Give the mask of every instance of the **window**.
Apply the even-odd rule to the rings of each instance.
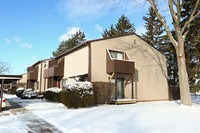
[[[63,79],[62,82],[62,89],[68,81],[68,79]]]
[[[39,85],[40,82],[34,82],[34,90],[39,90],[40,86],[40,83]]]
[[[121,52],[113,51],[109,51],[112,58],[117,59],[123,60],[123,53]]]
[[[45,62],[44,64],[44,68],[46,68],[48,66],[48,62]]]

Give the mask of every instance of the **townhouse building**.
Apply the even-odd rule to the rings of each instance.
[[[30,88],[34,89],[34,91],[40,92],[44,92],[42,91],[46,88],[45,87],[43,75],[44,75],[44,70],[48,68],[48,61],[51,59],[47,59],[39,61],[27,68],[27,87],[25,88]]]
[[[105,39],[100,39],[88,41],[68,51],[57,57],[35,63],[33,66],[28,68],[29,73],[27,77],[28,81],[27,83],[29,87],[37,88],[40,84],[41,91],[47,88],[56,87],[62,88],[63,84],[67,82],[87,81],[96,82],[94,81],[110,82],[114,83],[116,88],[117,98],[132,99],[137,99],[138,101],[169,100],[168,84],[167,77],[168,79],[167,70],[166,57],[160,52],[153,47],[139,36],[136,34],[130,34],[128,35]],[[49,65],[44,68],[44,64]],[[33,76],[31,79],[31,73]]]

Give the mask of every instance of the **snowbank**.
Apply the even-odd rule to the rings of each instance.
[[[8,98],[18,103],[30,111],[34,114],[39,116],[43,119],[57,127],[60,130],[66,133],[124,133],[188,133],[200,133],[200,117],[197,116],[200,114],[200,95],[197,95],[197,99],[192,94],[192,99],[193,103],[192,107],[186,108],[182,106],[180,100],[173,101],[153,102],[139,102],[136,104],[114,105],[104,105],[87,108],[76,109],[67,109],[63,104],[59,103],[51,102],[47,102],[44,100],[40,100],[36,99],[32,100],[25,100],[17,98],[13,95],[5,94],[5,98]],[[14,119],[9,114],[9,118],[5,115],[0,117],[0,132],[11,133],[14,131],[17,133],[20,132],[29,132],[22,128],[24,127],[23,122],[19,122],[18,118]]]

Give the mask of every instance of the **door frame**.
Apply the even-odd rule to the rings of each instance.
[[[122,93],[123,91],[122,95],[122,99],[124,99],[124,89],[125,91],[124,86],[124,78],[117,78],[117,82],[118,80],[122,80]],[[119,93],[119,88],[117,88],[117,99],[119,99],[118,95],[119,97],[119,95],[118,91]],[[114,79],[111,80],[112,83],[112,80],[113,80],[115,84],[115,79]],[[115,93],[116,95],[116,90]]]
[[[117,80],[122,80],[122,97],[124,100],[124,78],[117,78]],[[117,98],[120,98],[118,96],[120,95],[118,93]],[[119,88],[117,88],[118,90],[119,93]]]

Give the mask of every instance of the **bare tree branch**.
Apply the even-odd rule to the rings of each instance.
[[[7,63],[3,62],[0,62],[0,74],[5,74],[3,73],[9,72],[9,66],[8,68]]]
[[[177,2],[174,0],[172,0],[175,5],[177,6]]]
[[[177,9],[177,14],[178,18],[177,16],[177,23],[178,21],[177,25],[181,24],[180,23],[181,15],[181,7],[180,0],[178,0],[176,5]],[[180,27],[180,26],[179,25],[179,27]]]
[[[181,7],[180,8],[182,9],[185,2],[185,0],[182,0]]]
[[[188,24],[190,24],[192,20],[193,20],[198,16],[200,15],[200,11],[198,11],[198,12],[194,17],[194,15],[199,4],[200,0],[197,0],[196,4],[190,16],[190,17],[187,22],[186,21],[181,31],[181,35],[182,34],[184,33],[185,34],[183,36],[186,36],[187,35],[186,31],[185,33],[184,32],[186,28],[187,29],[191,26]]]
[[[158,11],[157,7],[154,1],[155,0],[148,0],[150,3],[154,11],[155,11],[158,18],[165,28],[166,31],[172,43],[176,50],[178,45],[175,39],[173,37],[171,33],[169,28],[163,18]]]
[[[174,25],[178,23],[177,20],[176,12],[174,10],[172,0],[168,0],[169,6],[170,11],[174,21],[173,24],[175,28],[176,26]]]

